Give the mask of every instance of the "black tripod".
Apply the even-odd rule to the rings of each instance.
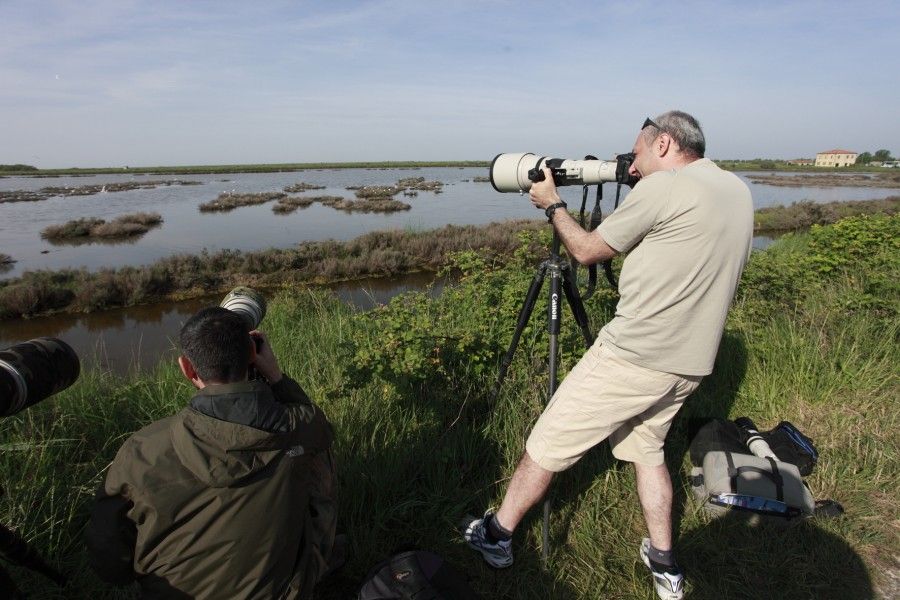
[[[530,319],[540,290],[548,273],[550,278],[548,314],[548,330],[550,341],[548,399],[552,397],[557,387],[558,338],[562,315],[561,292],[564,294],[589,349],[594,340],[590,329],[587,315],[577,289],[569,262],[560,257],[560,237],[554,228],[550,257],[541,263],[534,276],[519,314],[516,327],[509,347],[501,362],[499,374],[493,394],[497,395],[511,363],[522,333]],[[546,565],[549,552],[549,529],[550,499],[545,499],[543,506],[542,547],[542,559]]]

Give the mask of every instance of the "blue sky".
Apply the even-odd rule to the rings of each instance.
[[[885,148],[900,154],[900,67],[900,2],[575,2],[378,0],[316,2],[0,1],[0,163],[27,163],[42,167],[388,160],[490,159],[498,152],[527,151],[571,157],[593,154],[602,157],[630,149],[642,119],[675,107],[693,113],[704,124],[710,158],[805,157],[836,147],[859,151]]]

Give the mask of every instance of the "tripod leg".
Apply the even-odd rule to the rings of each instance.
[[[575,320],[581,331],[587,347],[590,348],[594,341],[594,337],[591,332],[590,327],[589,320],[581,298],[578,293],[573,280],[571,272],[567,269],[563,269],[562,273],[563,281],[563,288],[567,301],[571,308]]]
[[[522,333],[527,325],[534,308],[538,294],[543,284],[547,268],[546,263],[542,263],[536,272],[531,283],[524,302],[519,314],[515,330],[509,347],[502,359],[498,376],[493,392],[495,400],[498,395],[504,379],[511,363]]]
[[[562,312],[561,292],[568,294],[565,290],[566,286],[562,273],[567,273],[568,269],[560,265],[560,260],[555,260],[550,267],[550,284],[548,308],[549,360],[548,402],[556,391],[557,385],[558,359],[558,335],[561,330]],[[543,504],[542,543],[541,553],[543,565],[546,569],[549,557],[549,529],[551,500],[549,490]]]

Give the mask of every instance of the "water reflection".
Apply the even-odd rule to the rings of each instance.
[[[765,235],[758,235],[753,237],[752,244],[753,249],[759,250],[763,250],[769,247],[785,233],[772,232]]]
[[[39,318],[0,322],[0,348],[41,336],[58,337],[70,344],[81,358],[83,368],[107,371],[122,375],[151,370],[161,361],[174,359],[177,355],[177,337],[183,323],[201,308],[218,304],[222,299],[221,294],[165,304],[145,305],[80,315],[62,314]],[[435,281],[433,273],[418,273],[396,278],[344,282],[327,286],[335,295],[357,309],[364,310],[389,302],[392,297],[407,291],[431,288],[433,294],[440,294],[447,282],[443,280]]]

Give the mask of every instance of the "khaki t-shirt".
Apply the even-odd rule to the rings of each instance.
[[[608,245],[620,252],[631,251],[624,260],[619,283],[620,298],[615,316],[600,332],[599,339],[617,355],[635,364],[660,371],[686,375],[705,375],[711,372],[728,310],[751,248],[753,225],[753,207],[749,189],[735,174],[719,169],[710,159],[699,159],[678,170],[657,172],[641,180],[629,194],[623,204],[597,228]]]

